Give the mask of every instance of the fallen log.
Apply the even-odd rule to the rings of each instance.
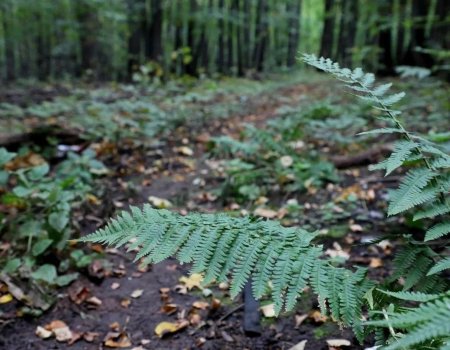
[[[392,144],[384,144],[382,145],[377,145],[376,148],[370,149],[362,152],[355,155],[343,155],[335,156],[331,157],[330,161],[334,164],[337,169],[345,169],[358,166],[364,166],[376,163],[382,158],[386,157],[392,152],[393,148]]]

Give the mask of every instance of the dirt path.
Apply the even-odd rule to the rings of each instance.
[[[188,267],[178,265],[172,260],[150,267],[148,271],[141,271],[131,261],[131,256],[122,252],[105,252],[111,266],[105,267],[111,274],[96,280],[87,273],[67,289],[61,290],[57,304],[42,317],[36,319],[14,318],[1,326],[0,349],[10,350],[45,349],[67,349],[68,345],[52,339],[41,339],[35,335],[36,328],[60,319],[69,326],[76,341],[69,347],[74,350],[111,348],[162,349],[288,349],[302,340],[308,340],[308,349],[328,349],[324,338],[346,338],[357,344],[350,331],[341,331],[335,324],[310,317],[296,328],[296,324],[303,315],[307,315],[315,305],[309,298],[303,299],[297,312],[285,316],[278,320],[268,319],[264,321],[264,331],[261,337],[251,338],[244,335],[242,328],[242,309],[233,311],[240,301],[231,304],[226,291],[214,286],[207,292],[195,288],[187,292],[179,279],[188,275]],[[320,94],[320,88],[302,84],[282,88],[274,92],[253,97],[248,103],[255,106],[253,113],[234,117],[221,122],[215,121],[199,130],[181,129],[174,133],[158,157],[149,157],[144,154],[127,156],[123,163],[129,165],[138,159],[143,159],[143,169],[137,172],[131,169],[125,177],[111,180],[114,185],[114,194],[110,200],[117,206],[124,206],[146,202],[149,195],[169,200],[181,209],[212,211],[219,209],[216,203],[203,198],[208,190],[196,184],[211,176],[205,162],[205,144],[208,136],[218,134],[238,135],[244,123],[251,123],[262,128],[266,120],[272,118],[277,108],[287,104],[296,105],[309,94]],[[172,335],[160,338],[154,334],[155,327],[162,322],[174,322],[188,319],[189,326]],[[131,198],[120,183],[134,183],[135,193]],[[194,154],[190,157],[179,153],[182,146],[193,150]],[[285,97],[282,101],[272,97],[278,93]],[[154,174],[147,170],[158,167]],[[360,349],[356,344],[349,349]],[[207,135],[202,140],[199,135]]]

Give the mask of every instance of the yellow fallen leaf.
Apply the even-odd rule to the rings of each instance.
[[[9,294],[6,294],[0,297],[0,304],[5,304],[11,302],[13,300],[13,296],[12,295],[8,293]]]
[[[368,265],[372,268],[377,268],[383,266],[383,261],[379,258],[371,258],[370,261],[370,265]]]
[[[189,276],[190,277],[183,276],[178,280],[185,285],[188,290],[190,290],[196,287],[200,289],[204,289],[203,288],[201,285],[202,280],[203,282],[203,277],[201,274],[195,273]]]
[[[183,155],[188,156],[192,156],[194,153],[192,149],[186,146],[182,146],[177,148],[177,152]]]
[[[148,199],[151,205],[158,209],[166,209],[172,207],[172,203],[169,200],[161,198],[154,196],[149,196]]]
[[[168,322],[162,322],[158,324],[155,328],[155,333],[158,337],[162,338],[164,335],[174,333],[188,326],[189,322],[186,320],[184,320],[176,323]]]

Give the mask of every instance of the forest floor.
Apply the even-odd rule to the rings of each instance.
[[[392,234],[421,229],[408,227],[404,219],[387,219],[385,214],[387,189],[398,183],[399,173],[386,178],[379,172],[368,172],[367,165],[382,159],[392,139],[355,138],[354,134],[374,126],[376,114],[360,106],[335,83],[311,72],[310,76],[280,77],[260,82],[233,80],[189,86],[175,85],[154,89],[114,86],[89,87],[47,86],[40,89],[16,86],[0,93],[0,142],[10,150],[27,155],[38,154],[51,165],[51,176],[56,176],[58,165],[67,158],[67,148],[78,154],[90,148],[107,171],[96,173],[86,200],[71,210],[72,238],[89,233],[102,225],[119,210],[146,203],[184,213],[192,211],[211,212],[227,211],[232,215],[253,215],[281,221],[285,225],[300,225],[310,230],[320,230],[326,254],[338,264],[368,267],[372,278],[388,275],[397,238]],[[39,309],[37,300],[30,300],[24,310],[24,303],[16,299],[17,289],[30,296],[32,288],[49,288],[44,283],[24,279],[20,271],[10,276],[0,274],[0,296],[11,294],[15,297],[0,305],[0,348],[9,350],[42,349],[101,349],[105,348],[148,349],[288,349],[306,339],[306,349],[362,349],[350,330],[342,329],[319,311],[315,298],[306,291],[295,310],[277,319],[271,316],[272,304],[264,299],[261,304],[262,335],[248,336],[243,331],[243,302],[241,297],[231,301],[225,284],[202,287],[196,275],[189,277],[189,266],[181,266],[173,259],[143,268],[133,262],[133,252],[71,243],[57,253],[51,251],[32,261],[36,264],[53,263],[62,271],[61,262],[80,249],[89,263],[82,266],[72,261],[65,270],[78,272],[77,279],[66,287],[44,289],[53,296],[51,306],[34,318],[29,311]],[[419,84],[398,82],[411,96],[407,114],[413,129],[423,132],[430,119],[435,120],[435,130],[448,126],[447,86],[437,82]],[[296,143],[295,152],[304,164],[301,174],[294,178],[285,170],[291,167],[292,157],[269,149],[270,156],[246,156],[245,147],[253,147],[251,142],[259,137],[258,130],[268,131],[277,143]],[[20,244],[13,243],[6,224],[0,232],[0,259],[20,256]],[[248,178],[237,176],[247,169],[242,163],[267,166],[268,172]],[[3,204],[0,208],[9,219],[20,214],[20,207],[12,213],[11,206]],[[423,105],[414,105],[417,93],[428,96]],[[242,142],[234,148],[230,140],[220,140],[223,135]],[[52,137],[50,141],[35,131],[39,128]],[[151,124],[145,124],[146,114],[154,116]],[[330,339],[341,340],[334,345],[327,343]],[[280,168],[279,173],[268,171],[273,167]],[[20,142],[16,143],[12,135],[19,136]],[[378,244],[366,244],[379,238]],[[248,131],[248,124],[257,128]]]

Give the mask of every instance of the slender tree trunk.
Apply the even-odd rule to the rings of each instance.
[[[5,40],[5,50],[6,76],[6,80],[12,80],[16,79],[16,66],[15,57],[14,50],[15,52],[14,43],[14,36],[10,27],[11,21],[7,19],[8,13],[11,17],[11,12],[9,8],[7,8],[8,4],[6,3],[1,5],[4,12],[2,16],[3,20],[3,29]]]
[[[218,11],[220,12],[220,16],[218,22],[218,33],[219,31],[218,40],[218,50],[217,65],[218,71],[222,73],[226,73],[227,71],[225,68],[225,42],[224,38],[225,26],[225,5],[224,0],[219,0],[218,7]]]
[[[288,24],[288,31],[289,29],[288,38],[287,62],[287,66],[292,67],[296,62],[296,58],[299,42],[300,28],[301,6],[301,0],[294,0],[294,2],[290,1],[287,8],[289,17]]]
[[[98,28],[98,24],[96,10],[89,1],[83,0],[78,0],[76,3],[77,19],[80,26],[80,33],[79,33],[81,53],[81,74],[89,70],[98,74],[97,68],[99,67],[95,64],[95,59],[97,55],[97,38],[95,34]]]
[[[150,22],[148,26],[147,34],[146,47],[146,57],[150,60],[158,62],[161,62],[162,58],[162,33],[163,17],[162,0],[151,0],[151,7]]]
[[[140,57],[143,52],[142,48],[144,40],[145,34],[146,20],[144,15],[145,11],[145,1],[141,0],[128,0],[128,23],[131,33],[131,34],[128,40],[128,70],[129,78],[131,78],[134,71],[136,71],[138,67],[142,62],[140,62]]]
[[[357,14],[357,0],[343,0],[342,5],[342,13],[340,30],[338,42],[338,61],[344,66],[351,66],[352,62],[352,54],[351,50],[354,44],[355,36],[356,32]]]
[[[320,55],[327,58],[331,58],[332,54],[333,42],[333,35],[335,20],[334,6],[333,5],[334,0],[325,0],[325,16],[322,36],[321,41]]]
[[[255,64],[255,68],[259,71],[262,71],[264,67],[264,62],[267,44],[268,34],[268,26],[267,22],[268,6],[267,0],[261,0],[258,2],[257,13],[257,21],[255,33],[255,42],[254,55],[253,60]]]

